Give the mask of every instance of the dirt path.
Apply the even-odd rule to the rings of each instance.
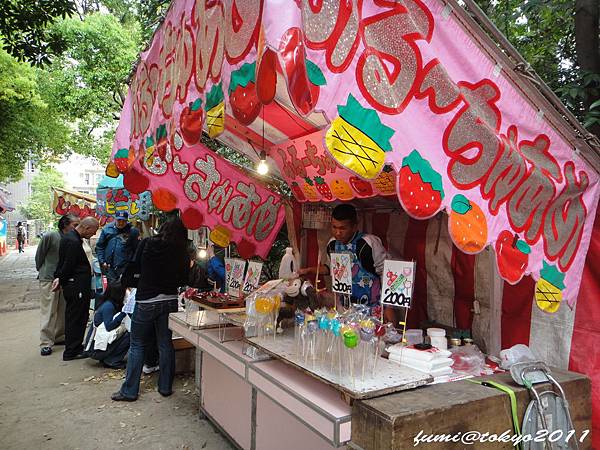
[[[1,449],[110,449],[117,448],[140,449],[231,449],[229,442],[212,427],[210,423],[198,418],[198,399],[194,392],[193,374],[177,377],[174,387],[174,396],[162,398],[156,391],[157,374],[143,377],[140,398],[134,403],[118,403],[110,400],[111,393],[119,389],[125,371],[103,369],[93,360],[62,362],[62,347],[57,347],[51,356],[41,357],[39,353],[39,310],[23,310],[0,313],[0,355],[2,355],[0,371],[0,443]],[[15,284],[22,286],[21,291],[30,289],[31,279],[16,280],[12,275],[8,281],[0,259],[0,296],[5,304],[13,302],[7,295],[22,296]]]

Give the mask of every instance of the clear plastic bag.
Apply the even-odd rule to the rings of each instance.
[[[466,345],[464,346],[454,347],[450,349],[451,354],[451,358],[454,362],[452,366],[453,371],[471,375],[478,376],[485,370],[486,365],[485,356],[476,345]]]
[[[517,344],[512,347],[508,349],[502,350],[500,353],[500,361],[501,359],[500,367],[506,370],[510,369],[510,367],[516,363],[520,362],[529,361],[533,361],[537,359],[527,345],[521,344]]]

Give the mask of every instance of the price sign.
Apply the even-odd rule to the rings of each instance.
[[[241,259],[226,258],[225,261],[227,290],[228,294],[234,297],[240,297],[244,279],[244,274],[246,261]]]
[[[352,291],[352,255],[345,253],[330,253],[331,266],[332,288],[333,292],[344,294],[351,295]]]
[[[406,261],[384,260],[383,279],[381,292],[381,304],[385,306],[400,307],[410,308],[413,293],[415,270],[415,263],[411,261]]]
[[[256,261],[249,261],[243,286],[242,292],[245,296],[257,289],[259,284],[260,277],[262,269],[263,263]]]

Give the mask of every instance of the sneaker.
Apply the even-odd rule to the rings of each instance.
[[[144,363],[143,369],[143,373],[146,374],[151,374],[151,373],[159,371],[159,367],[158,365],[154,366],[148,366],[145,364]]]
[[[52,348],[47,346],[46,347],[42,347],[40,351],[41,356],[48,356],[52,354]]]

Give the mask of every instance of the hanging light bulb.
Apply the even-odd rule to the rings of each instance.
[[[266,175],[269,171],[269,167],[266,161],[266,153],[263,149],[260,154],[260,159],[259,164],[258,164],[256,169],[258,174],[261,175]]]
[[[198,257],[201,259],[206,259],[207,255],[207,253],[206,249],[200,249],[198,253]]]

